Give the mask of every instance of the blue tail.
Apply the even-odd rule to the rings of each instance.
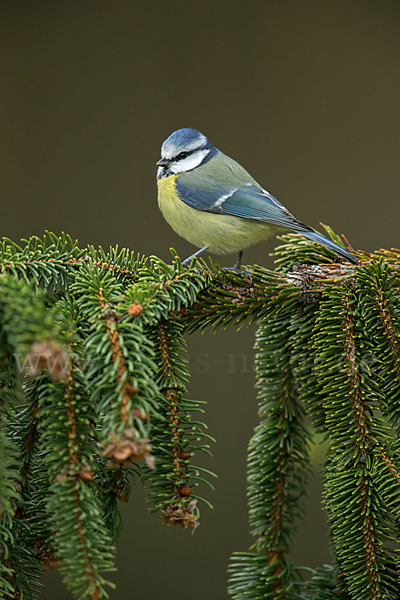
[[[311,231],[303,231],[302,234],[308,238],[324,246],[333,251],[338,255],[343,257],[354,264],[356,264],[359,262],[357,258],[351,254],[351,253],[334,242],[315,232]]]

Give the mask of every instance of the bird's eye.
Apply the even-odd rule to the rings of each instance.
[[[182,152],[178,154],[176,158],[177,160],[181,160],[185,158],[189,155],[189,152]]]

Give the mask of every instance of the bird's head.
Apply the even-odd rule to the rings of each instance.
[[[194,169],[210,159],[217,151],[215,147],[211,144],[203,134],[194,129],[187,128],[183,128],[173,132],[163,143],[161,149],[161,158],[156,163],[158,167],[157,176],[158,179],[175,174],[183,173]]]

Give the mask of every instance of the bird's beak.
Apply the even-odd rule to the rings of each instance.
[[[157,167],[158,166],[165,167],[169,166],[170,162],[168,159],[162,158],[156,162]]]

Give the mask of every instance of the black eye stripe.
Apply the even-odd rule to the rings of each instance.
[[[175,158],[175,160],[181,160],[185,158],[191,154],[193,152],[180,152]]]

